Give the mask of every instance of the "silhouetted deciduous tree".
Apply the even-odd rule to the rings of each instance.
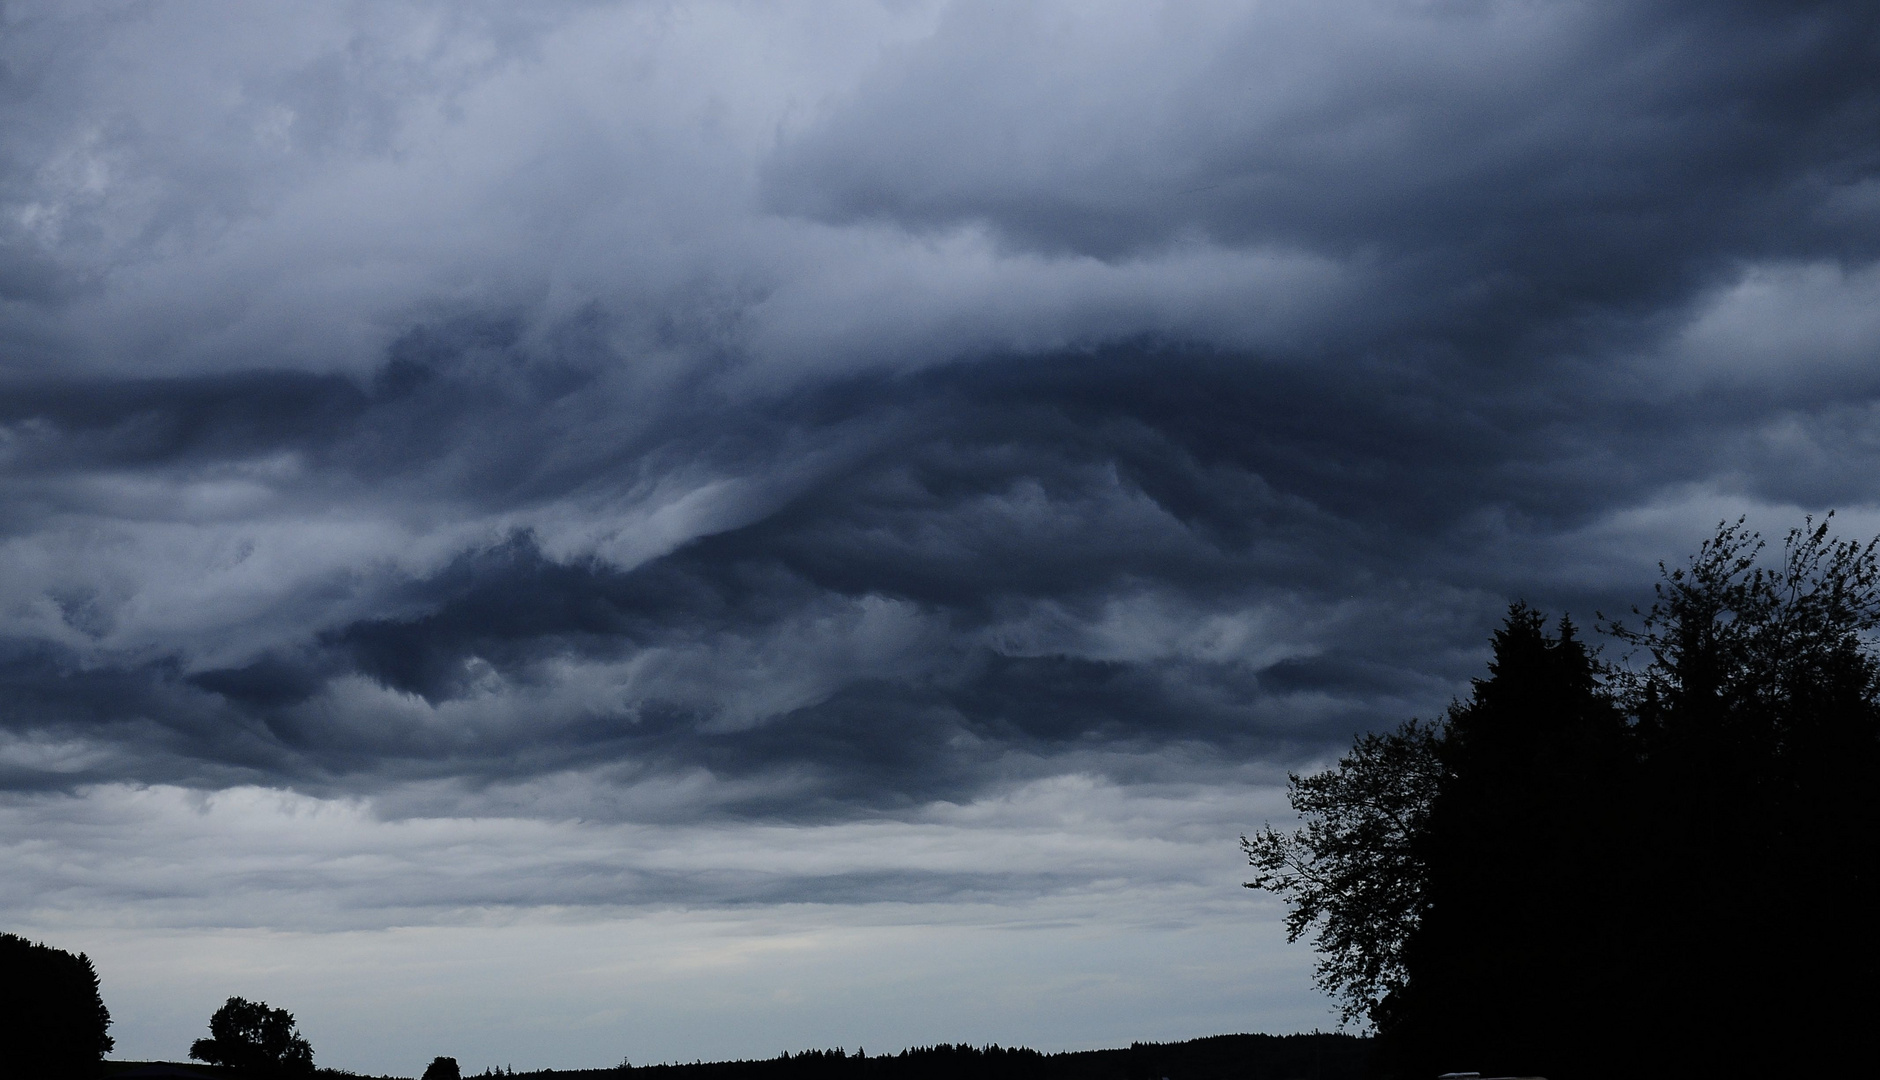
[[[84,953],[73,954],[11,934],[0,934],[0,1069],[22,1077],[73,1078],[97,1075],[103,1056],[115,1043],[106,1032],[112,1020],[99,994],[99,982],[91,961]]]
[[[426,1068],[420,1080],[461,1080],[460,1068],[455,1058],[442,1056],[438,1056]]]
[[[1669,570],[1637,627],[1613,624],[1608,631],[1633,647],[1636,664],[1615,671],[1614,686],[1634,721],[1640,780],[1634,811],[1639,826],[1633,889],[1644,897],[1627,942],[1638,1012],[1681,1039],[1639,1033],[1640,1055],[1668,1067],[1726,1072],[1798,1068],[1827,1048],[1851,1049],[1849,1017],[1873,1016],[1880,871],[1880,665],[1873,637],[1880,622],[1880,540],[1860,544],[1832,539],[1827,519],[1789,532],[1775,565],[1763,565],[1764,544],[1739,521],[1720,527],[1687,567]]]
[[[189,1057],[214,1064],[228,1065],[255,1074],[271,1076],[310,1075],[313,1071],[313,1054],[309,1043],[296,1032],[293,1015],[283,1009],[273,1009],[263,1002],[251,1002],[239,997],[232,997],[212,1015],[209,1025],[212,1037],[198,1040],[190,1047]]]
[[[1369,1019],[1385,998],[1404,987],[1403,948],[1409,930],[1419,922],[1425,902],[1426,872],[1412,841],[1423,832],[1440,774],[1439,727],[1413,720],[1390,733],[1364,735],[1335,768],[1309,776],[1289,775],[1289,798],[1294,809],[1306,820],[1303,828],[1291,834],[1278,833],[1270,824],[1241,843],[1257,873],[1247,887],[1278,892],[1292,901],[1286,923],[1289,942],[1312,932],[1322,957],[1316,971],[1321,986],[1340,1000],[1343,1020]]]

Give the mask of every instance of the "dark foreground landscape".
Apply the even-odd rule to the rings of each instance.
[[[1005,1080],[1344,1080],[1364,1076],[1370,1040],[1344,1034],[1316,1033],[1279,1036],[1252,1034],[1223,1035],[1173,1043],[1134,1043],[1129,1048],[1044,1054],[1032,1049],[939,1044],[881,1056],[812,1050],[771,1059],[682,1064],[667,1063],[582,1070],[493,1071],[471,1075],[598,1079],[631,1075],[649,1080],[792,1080],[829,1077],[851,1080]],[[196,1063],[106,1062],[105,1078],[172,1077],[236,1078],[247,1075],[238,1070]],[[358,1075],[339,1070],[320,1069],[320,1077],[346,1077]]]

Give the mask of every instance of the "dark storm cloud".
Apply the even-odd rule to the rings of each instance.
[[[784,792],[744,800],[745,810],[784,813],[967,795],[1011,753],[1045,758],[1098,744],[1141,749],[1199,741],[1238,756],[1294,755],[1344,731],[1442,700],[1468,671],[1442,652],[1468,652],[1495,593],[1465,601],[1464,629],[1427,623],[1412,594],[1435,587],[1465,593],[1497,568],[1447,566],[1457,517],[1488,503],[1571,524],[1611,496],[1565,474],[1537,488],[1552,441],[1457,418],[1486,406],[1471,399],[1416,401],[1413,392],[1358,397],[1313,371],[1254,372],[1217,356],[1137,348],[1024,365],[1021,376],[996,363],[847,385],[739,415],[734,442],[757,458],[872,413],[902,420],[757,521],[704,537],[628,570],[595,559],[553,560],[523,531],[382,593],[389,615],[345,621],[230,666],[188,670],[174,655],[133,669],[86,669],[45,650],[18,660],[14,682],[36,694],[27,726],[76,736],[132,712],[140,724],[110,737],[139,745],[133,775],[142,780],[291,779],[320,786],[460,774],[502,779],[617,759],[633,773],[702,766],[723,777],[783,772],[796,778]],[[553,451],[507,420],[553,403],[438,388],[451,377],[391,367],[370,393],[335,379],[284,377],[265,395],[251,378],[143,389],[134,408],[65,388],[17,397],[43,403],[99,400],[82,418],[38,410],[47,461],[88,459],[162,470],[216,456],[294,449],[381,479],[442,472],[456,485],[467,438],[438,438],[437,401],[454,430],[509,430],[502,459],[536,461]],[[492,675],[520,689],[550,683],[563,663],[621,663],[653,651],[789,636],[807,613],[873,600],[896,604],[931,624],[932,652],[892,675],[853,671],[848,648],[802,658],[825,683],[803,703],[720,730],[721,706],[689,688],[668,699],[659,685],[605,710],[453,732],[392,716],[339,725],[307,708],[338,679],[363,678],[434,705],[476,698]],[[1298,611],[1359,596],[1362,613],[1310,656],[1089,658],[1010,638],[1010,624],[1046,603],[1072,624],[1101,619],[1107,602],[1149,588],[1191,620],[1284,596]],[[215,417],[230,384],[265,402],[272,396],[327,404],[260,440],[253,428]],[[574,492],[612,465],[606,456],[552,483],[465,485],[461,495],[503,505]],[[709,426],[693,439],[667,434],[659,451],[694,458],[723,453],[726,436]],[[110,778],[126,765],[117,757],[66,776],[67,783]],[[1313,722],[1293,698],[1320,694],[1341,703]],[[1278,637],[1306,638],[1311,628],[1279,625]]]
[[[188,194],[137,131],[74,121],[53,74],[16,78],[8,107],[42,122],[9,144],[9,380],[0,386],[6,786],[27,791],[108,781],[281,784],[394,799],[399,785],[456,782],[466,791],[577,773],[619,790],[702,774],[718,789],[594,815],[836,818],[956,799],[1070,767],[1137,779],[1321,754],[1354,731],[1441,708],[1477,672],[1488,626],[1517,596],[1589,619],[1639,597],[1653,561],[1738,506],[1874,506],[1880,221],[1880,16],[1867,5],[1379,5],[1065,11],[969,3],[784,119],[734,93],[615,131],[594,106],[493,108],[485,99],[562,102],[530,55],[582,56],[550,31],[445,27],[436,48],[485,59],[387,66],[362,44],[353,89],[317,54],[247,80],[238,119],[289,133],[307,188],[253,147],[229,149],[229,225],[199,250],[113,185]],[[482,187],[437,164],[501,150],[528,165]],[[320,304],[263,287],[275,259],[331,287]],[[151,314],[169,294],[150,268],[171,268],[190,294],[171,324]],[[368,289],[347,276],[377,259],[395,264]],[[507,118],[471,139],[453,113]],[[385,104],[437,102],[435,127]],[[416,222],[378,225],[379,192]],[[124,93],[94,72],[87,102]]]
[[[133,671],[49,673],[76,665],[42,649],[17,661],[45,702],[26,714],[57,727],[99,722],[115,709],[137,712],[170,738],[197,738],[195,711],[245,710],[285,745],[333,768],[349,767],[353,753],[428,758],[427,767],[456,768],[449,746],[402,745],[398,732],[348,733],[338,743],[278,712],[318,694],[330,679],[354,673],[434,702],[463,697],[477,677],[468,660],[527,682],[545,662],[577,657],[611,661],[647,648],[769,632],[828,597],[859,601],[878,596],[936,614],[950,634],[981,632],[1007,606],[1045,599],[1092,606],[1130,578],[1160,578],[1203,598],[1226,582],[1232,559],[1108,473],[1115,452],[1099,437],[1069,449],[1056,437],[1079,426],[1042,405],[1005,407],[1015,415],[982,419],[974,432],[944,420],[973,410],[931,379],[838,394],[852,409],[901,411],[920,435],[901,434],[757,523],[700,540],[631,570],[548,559],[528,533],[456,559],[433,575],[401,585],[386,603],[414,615],[356,620],[238,666],[185,673],[170,659],[141,669],[166,691],[155,694]],[[1052,741],[1089,729],[1179,737],[1197,720],[1169,715],[1144,677],[1117,664],[981,656],[961,645],[954,668],[909,687],[877,679],[788,714],[741,738],[688,739],[700,717],[653,700],[627,718],[586,717],[559,734],[528,730],[467,751],[500,770],[517,754],[562,766],[607,744],[627,758],[674,753],[743,772],[738,743],[749,742],[752,761],[875,767],[872,757],[899,759],[910,777],[933,765],[931,745],[955,729]],[[114,457],[118,463],[165,469],[237,443],[245,453],[314,445],[333,459],[366,461],[382,433],[417,427],[396,409],[377,419],[373,399],[312,381],[351,418],[343,433],[279,427],[268,446],[221,434],[212,415],[226,379],[139,397],[135,410],[103,403],[80,422],[35,410],[43,434],[40,461]],[[98,699],[63,719],[50,707],[65,686],[84,687]],[[1028,673],[1059,690],[1082,679],[1103,690],[1050,705],[1058,690],[1027,689]],[[815,424],[798,415],[767,426],[785,434]],[[210,742],[190,752],[236,766]],[[826,401],[805,411],[839,423]],[[406,454],[397,467],[423,472],[424,461]],[[194,709],[186,702],[191,686],[207,695]],[[440,459],[460,452],[455,442],[436,446]],[[68,395],[46,392],[36,400],[62,403]],[[1187,495],[1196,518],[1210,511]],[[287,379],[289,394],[311,380]]]
[[[1367,298],[1377,310],[1349,314],[1390,337],[1415,331],[1451,346],[1496,345],[1553,332],[1555,320],[1657,315],[1735,261],[1775,257],[1873,259],[1880,234],[1870,214],[1839,213],[1840,201],[1870,181],[1880,152],[1871,135],[1880,118],[1873,74],[1877,14],[1859,4],[1721,4],[1302,6],[1277,19],[1226,20],[1203,54],[1178,59],[1123,37],[1137,24],[1211,20],[1210,14],[1162,10],[1086,26],[1025,5],[961,4],[932,37],[882,69],[826,117],[780,147],[766,176],[772,206],[834,222],[882,220],[925,231],[983,222],[1009,245],[1119,259],[1198,236],[1226,245],[1298,248],[1373,261],[1396,290]],[[1031,61],[1055,47],[1086,66],[1041,72]],[[1163,65],[1138,86],[1145,54]],[[1177,122],[1146,123],[1152,109]]]
[[[464,556],[381,597],[397,615],[351,620],[232,666],[187,671],[174,657],[105,676],[43,651],[20,662],[50,687],[97,684],[98,703],[62,719],[47,705],[26,711],[35,723],[69,731],[126,709],[174,746],[150,745],[142,780],[188,776],[171,754],[266,775],[281,759],[256,760],[215,743],[232,715],[273,739],[303,779],[353,772],[511,772],[575,766],[598,753],[626,761],[705,765],[726,776],[773,768],[830,771],[835,796],[902,799],[970,790],[974,768],[1010,747],[1043,754],[1093,740],[1143,744],[1202,739],[1250,750],[1282,746],[1297,737],[1260,725],[1261,676],[1240,663],[1003,654],[985,635],[1040,602],[1061,606],[1073,623],[1139,585],[1168,593],[1187,615],[1231,607],[1276,587],[1335,597],[1370,587],[1367,544],[1345,518],[1314,507],[1343,485],[1367,485],[1376,450],[1350,449],[1350,475],[1331,465],[1293,476],[1231,435],[1286,394],[1270,383],[1229,401],[1236,379],[1214,359],[1129,352],[1037,365],[1018,383],[992,365],[840,386],[757,411],[718,410],[741,434],[666,435],[660,452],[699,459],[724,452],[727,440],[756,457],[873,414],[902,421],[757,522],[702,538],[634,568],[548,558],[526,531]],[[540,460],[551,448],[525,445],[509,413],[533,414],[552,401],[490,397],[488,408],[394,364],[370,393],[333,378],[214,377],[115,397],[55,387],[16,394],[41,435],[36,461],[163,469],[290,449],[369,473],[459,476],[465,438],[437,438],[436,401],[462,431],[506,429],[505,458]],[[746,730],[699,734],[714,708],[652,697],[621,711],[455,739],[385,723],[337,732],[294,711],[341,677],[360,676],[435,704],[472,696],[487,672],[526,686],[569,659],[614,663],[647,650],[774,635],[820,605],[865,603],[875,597],[920,613],[947,644],[900,678],[865,677],[843,686],[845,656],[809,658],[833,667],[829,693]],[[263,436],[217,406],[249,398],[319,403]],[[1428,678],[1408,668],[1369,677],[1364,695],[1426,696]],[[463,495],[508,505],[543,496],[546,483],[465,487]],[[1211,388],[1213,416],[1180,388],[1162,392],[1129,376],[1153,362],[1159,384]],[[1278,669],[1275,686],[1301,689],[1337,666]],[[564,496],[612,465],[603,457],[546,488]],[[1319,392],[1305,385],[1284,408],[1306,409]],[[963,755],[947,745],[966,735],[976,748]],[[377,449],[400,438],[398,455]]]

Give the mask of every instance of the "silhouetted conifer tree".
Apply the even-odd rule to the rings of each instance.
[[[1624,811],[1631,756],[1626,720],[1600,685],[1597,662],[1566,619],[1550,634],[1540,613],[1517,604],[1494,637],[1489,679],[1476,680],[1470,700],[1452,707],[1437,751],[1443,770],[1426,819],[1410,846],[1426,877],[1422,918],[1407,933],[1403,956],[1406,985],[1383,1003],[1378,1016],[1387,1058],[1410,1076],[1462,1069],[1555,1076],[1579,1074],[1607,1057],[1599,1043],[1610,1027],[1613,903],[1625,895],[1627,852]]]

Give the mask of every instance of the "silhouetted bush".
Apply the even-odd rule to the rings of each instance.
[[[426,1068],[420,1080],[461,1080],[460,1068],[456,1059],[451,1057],[439,1056]]]
[[[98,978],[87,955],[75,955],[11,934],[0,934],[0,1069],[13,1069],[12,1075],[59,1080],[97,1075],[103,1055],[115,1045],[107,1030],[112,1020],[100,997]]]

